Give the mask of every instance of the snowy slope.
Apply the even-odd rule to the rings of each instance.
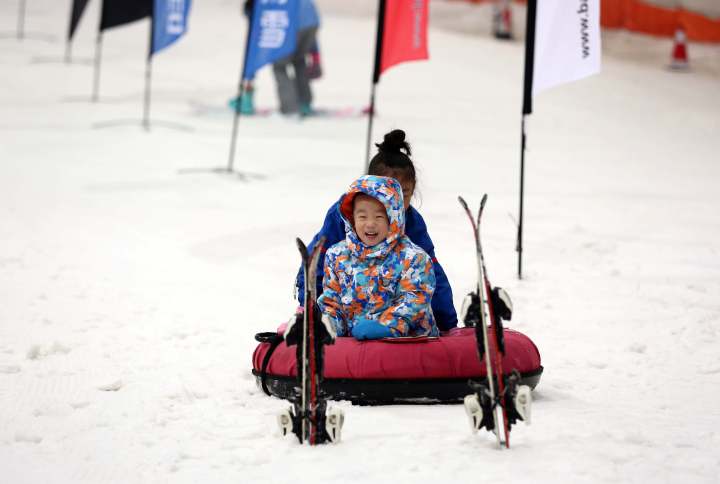
[[[517,281],[514,221],[517,215],[522,45],[432,29],[430,62],[407,63],[390,70],[379,84],[375,139],[394,126],[407,130],[420,172],[418,206],[426,219],[439,257],[454,287],[457,307],[475,275],[471,233],[456,198],[460,193],[475,205],[484,191],[489,193],[484,242],[491,281],[510,290],[517,308],[511,325],[534,339],[541,351],[546,372],[535,394],[534,424],[515,428],[511,451],[499,451],[490,435],[471,435],[461,406],[346,407],[345,441],[338,446],[304,447],[277,434],[274,414],[287,403],[262,395],[249,374],[254,332],[273,328],[293,312],[292,283],[299,259],[292,238],[311,238],[327,208],[363,168],[365,120],[287,119],[277,116],[241,121],[236,167],[248,174],[247,180],[195,170],[226,165],[232,116],[220,109],[236,88],[245,25],[235,0],[194,1],[190,34],[154,59],[152,117],[157,124],[148,134],[137,125],[97,128],[96,123],[141,119],[147,22],[108,31],[104,41],[101,101],[91,105],[92,70],[85,61],[92,55],[97,2],[92,2],[77,36],[72,66],[60,63],[69,2],[28,0],[27,31],[53,34],[55,41],[0,39],[0,480],[4,483],[309,482],[718,482],[720,435],[720,219],[717,215],[720,141],[719,48],[702,46],[707,62],[691,73],[672,73],[658,63],[632,62],[642,44],[655,56],[669,51],[667,41],[643,38],[630,46],[625,35],[612,44],[601,75],[541,94],[528,123],[525,279]],[[326,0],[321,38],[326,76],[314,86],[319,107],[362,106],[368,99],[374,24],[361,8],[345,9],[342,0]],[[258,105],[275,105],[274,82],[267,68],[258,77]],[[13,32],[16,3],[0,3],[0,31]],[[183,131],[162,126],[162,120],[183,125]]]

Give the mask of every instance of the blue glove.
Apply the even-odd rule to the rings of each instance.
[[[354,323],[351,333],[357,340],[365,340],[378,339],[386,337],[392,337],[393,334],[389,328],[377,321],[364,318],[357,318]]]

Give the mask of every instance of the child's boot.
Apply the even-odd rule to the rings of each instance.
[[[313,109],[309,103],[301,103],[299,107],[300,116],[302,117],[311,116],[317,113],[313,110]]]
[[[244,92],[241,98],[240,103],[240,111],[242,114],[251,115],[255,113],[253,100],[254,90],[251,89]]]
[[[250,89],[243,92],[243,94],[240,98],[236,97],[229,101],[229,106],[233,109],[245,115],[251,115],[255,114],[253,99],[254,90]]]

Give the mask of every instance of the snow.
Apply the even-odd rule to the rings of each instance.
[[[716,482],[720,473],[720,409],[720,260],[717,182],[720,177],[720,47],[691,44],[691,72],[669,72],[670,41],[606,31],[602,74],[540,94],[528,119],[524,279],[516,280],[515,221],[517,217],[522,44],[494,42],[480,27],[475,36],[452,31],[447,20],[471,7],[433,2],[433,13],[446,21],[430,30],[431,62],[405,63],[386,72],[378,86],[374,140],[393,127],[406,129],[420,173],[418,205],[428,224],[439,257],[454,287],[456,307],[475,278],[471,231],[455,198],[461,193],[474,206],[488,192],[484,241],[490,279],[510,292],[516,306],[511,326],[530,336],[541,350],[545,372],[535,393],[532,425],[513,428],[511,450],[500,451],[490,434],[471,434],[461,405],[362,407],[339,403],[346,413],[343,443],[312,448],[279,436],[274,415],[288,403],[263,395],[250,375],[254,333],[273,329],[293,312],[292,283],[299,261],[293,239],[312,237],[328,207],[363,169],[366,121],[362,119],[288,119],[278,116],[240,120],[236,168],[246,173],[245,179],[206,171],[227,164],[232,117],[221,108],[236,88],[245,26],[237,0],[194,1],[190,33],[153,60],[152,131],[140,128],[148,22],[111,30],[104,37],[100,103],[90,103],[95,22],[99,3],[91,1],[73,47],[74,64],[61,63],[69,2],[27,1],[27,40],[14,40],[16,3],[0,4],[1,44],[0,121],[0,472],[5,483],[308,482]],[[317,107],[363,106],[368,100],[374,28],[371,3],[324,0],[321,37],[325,77],[314,85]],[[274,81],[266,68],[258,75],[258,105],[275,105]],[[100,128],[96,125],[128,119],[134,123]],[[473,7],[480,18],[487,18],[487,7]],[[199,113],[198,104],[218,107]]]

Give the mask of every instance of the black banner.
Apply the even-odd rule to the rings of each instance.
[[[153,0],[103,0],[100,29],[103,30],[133,22],[152,15],[153,7]]]
[[[81,18],[89,1],[90,0],[73,0],[68,35],[68,40],[72,40]]]

